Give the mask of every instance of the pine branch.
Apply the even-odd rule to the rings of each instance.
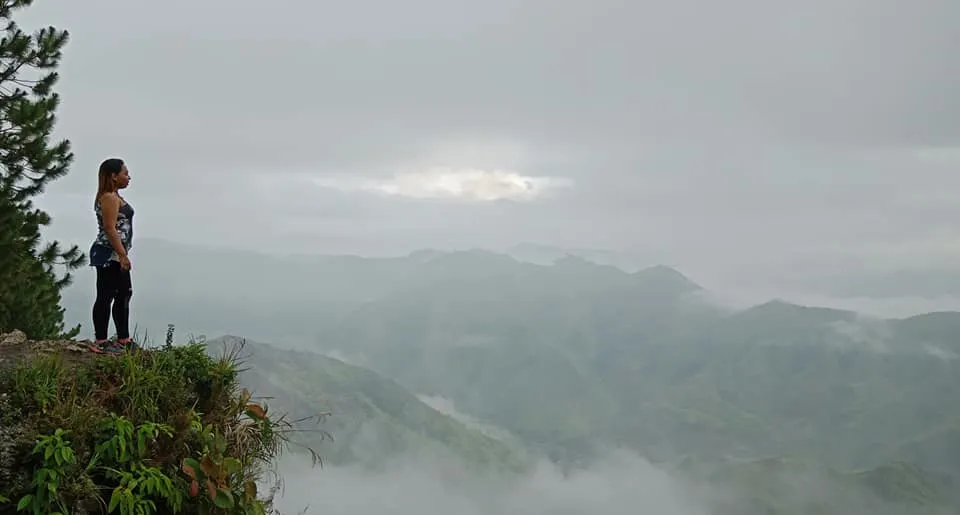
[[[34,0],[0,0],[0,97],[0,332],[15,328],[23,330],[33,337],[53,337],[63,334],[63,309],[59,306],[62,289],[72,283],[71,271],[85,264],[86,257],[75,244],[66,250],[56,240],[41,245],[41,229],[50,224],[52,218],[45,212],[35,208],[32,199],[42,193],[47,185],[67,174],[74,158],[69,140],[51,141],[61,97],[53,90],[59,79],[57,71],[70,33],[47,26],[31,34],[24,33],[12,18],[15,13],[32,5]],[[58,277],[57,268],[67,269],[62,277]]]

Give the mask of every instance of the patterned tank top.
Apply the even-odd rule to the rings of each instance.
[[[111,261],[118,261],[119,257],[113,250],[105,230],[100,202],[95,200],[94,209],[98,225],[98,232],[90,251],[90,265],[95,266],[102,266]],[[115,226],[123,246],[128,251],[132,248],[133,236],[133,223],[134,209],[129,203],[122,199],[122,203],[118,213]]]

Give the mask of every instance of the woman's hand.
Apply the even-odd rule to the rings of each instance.
[[[122,269],[126,270],[130,270],[132,266],[128,256],[124,255],[119,257],[119,262]]]

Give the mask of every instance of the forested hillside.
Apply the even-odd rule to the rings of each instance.
[[[260,397],[267,398],[272,410],[279,413],[324,414],[322,425],[304,424],[305,432],[295,436],[294,441],[322,451],[324,462],[331,465],[359,463],[369,467],[376,467],[394,458],[420,453],[433,453],[488,472],[520,473],[531,466],[521,446],[488,437],[433,409],[395,382],[372,371],[314,353],[287,350],[241,338],[227,336],[208,341],[209,351],[242,347],[244,366],[239,380]]]

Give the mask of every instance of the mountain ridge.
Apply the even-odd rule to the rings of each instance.
[[[468,467],[490,468],[514,473],[521,472],[528,466],[525,455],[517,448],[474,430],[455,418],[434,409],[393,380],[367,368],[316,352],[288,349],[234,335],[224,335],[207,341],[208,346],[242,347],[246,353],[243,357],[245,367],[240,376],[240,381],[256,395],[273,398],[278,407],[296,413],[327,413],[326,420],[331,427],[324,430],[332,436],[332,440],[325,440],[322,434],[303,438],[302,443],[313,446],[325,454],[325,459],[332,464],[359,462],[366,467],[376,467],[403,453],[432,451],[450,456]]]

